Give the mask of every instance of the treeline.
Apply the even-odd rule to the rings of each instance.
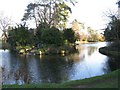
[[[104,35],[106,40],[109,41],[113,41],[120,40],[120,21],[117,16],[114,15],[110,17],[111,19],[111,20],[108,24],[106,29],[105,30]]]
[[[119,50],[120,52],[120,20],[117,16],[113,15],[110,17],[111,20],[108,24],[106,29],[105,30],[104,34],[106,41],[112,41],[113,43],[107,47],[106,48],[110,51],[115,51],[113,55],[113,52],[111,52],[111,55],[118,56],[120,56],[119,53],[120,55]],[[107,52],[109,52],[105,50],[105,54]]]
[[[104,41],[104,35],[103,35],[101,31],[101,33],[95,30],[90,27],[86,27],[84,23],[78,22],[76,18],[72,23],[72,30],[76,33],[74,34],[78,37],[78,41],[82,41],[91,42]]]
[[[15,26],[17,27],[10,28],[12,29],[8,31],[8,38],[7,40],[9,44],[13,47],[20,46],[38,46],[43,44],[44,45],[48,45],[53,44],[57,46],[67,45],[72,43],[73,44],[77,41],[85,41],[89,42],[104,41],[104,36],[99,35],[96,31],[91,29],[92,28],[88,28],[88,34],[86,35],[83,33],[81,33],[79,34],[73,31],[72,28],[68,28],[63,30],[59,30],[59,29],[53,26],[54,27],[48,27],[50,26],[45,23],[40,24],[36,29],[30,29],[24,24],[23,26],[22,24]]]

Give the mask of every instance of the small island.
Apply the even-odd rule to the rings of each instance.
[[[71,5],[75,5],[77,2],[74,0],[36,0],[36,1],[29,3],[26,8],[22,19],[21,17],[21,22],[13,25],[8,18],[4,17],[0,17],[0,28],[3,33],[0,39],[0,54],[2,53],[3,57],[0,57],[1,62],[0,71],[3,81],[1,82],[3,89],[10,88],[119,88],[118,81],[119,77],[118,74],[120,71],[119,65],[120,63],[119,56],[120,58],[120,19],[119,15],[110,14],[106,16],[111,20],[107,24],[107,26],[102,29],[97,30],[79,20],[74,18],[71,23],[69,21],[70,26],[68,28],[67,26],[70,14],[72,13]],[[118,5],[119,10],[120,9],[120,5]],[[120,4],[120,2],[117,3]]]

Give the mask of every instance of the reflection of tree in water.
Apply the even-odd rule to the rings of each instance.
[[[119,62],[120,57],[110,57],[108,61],[111,71],[115,70],[120,68],[120,60]]]
[[[62,58],[58,56],[59,57],[54,56],[56,57],[52,56],[47,56],[49,57],[45,56],[47,57],[43,57],[40,63],[40,68],[41,78],[42,82],[47,83],[47,82],[54,83],[58,83],[63,81],[68,80],[68,68],[69,70],[71,66],[72,68],[73,61],[72,60],[68,60],[68,61],[63,58]]]
[[[88,49],[88,55],[91,56],[97,49],[97,47],[90,46],[86,48]]]
[[[29,83],[30,80],[27,66],[27,56],[23,55],[24,56],[20,56],[19,59],[19,63],[17,67],[16,68],[15,72],[14,73],[14,77],[16,81],[16,84],[18,84],[22,83],[20,84]]]
[[[16,82],[16,84],[21,84],[19,83],[23,84],[26,83],[24,84],[28,84],[30,79],[29,80],[29,75],[26,69],[27,68],[19,68],[18,71],[17,69],[15,73],[14,71],[14,75]]]
[[[27,70],[27,65],[26,58],[25,57],[21,57],[19,60],[14,53],[15,52],[11,52],[10,56],[9,59],[10,57],[9,63],[10,61],[10,66],[9,71],[7,68],[3,68],[3,77],[2,75],[3,80],[3,84],[7,83],[10,84],[11,83],[16,84],[20,84],[29,83],[29,76]]]
[[[42,58],[34,57],[30,57],[29,55],[29,57],[22,55],[24,56],[19,56],[15,57],[14,55],[12,56],[10,57],[12,57],[11,62],[10,72],[8,72],[7,76],[5,72],[4,83],[9,83],[9,84],[13,82],[15,82],[12,84],[18,84],[35,83],[49,83],[47,82],[53,83],[57,83],[65,81],[69,79],[69,73],[68,73],[72,66],[74,61],[70,58],[63,57],[59,56],[42,56]],[[6,72],[6,69],[5,70]]]
[[[30,81],[28,70],[28,64],[27,60],[28,60],[27,56],[25,56],[20,59],[21,60],[21,64],[19,68],[21,70],[22,74],[22,78],[24,81],[24,83],[29,83],[30,82],[29,79]]]
[[[68,63],[71,62],[79,62],[81,60],[79,59],[83,57],[78,54],[80,53],[76,53],[74,54],[73,54],[66,56],[66,59]]]
[[[76,48],[78,50],[79,54],[82,54],[85,48],[86,47],[77,45]]]

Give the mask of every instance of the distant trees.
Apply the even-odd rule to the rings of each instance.
[[[97,32],[90,27],[87,28],[88,34],[88,41],[92,42],[93,41],[98,41],[98,37],[97,34],[98,36]]]
[[[80,30],[80,26],[78,21],[75,19],[72,23],[72,30],[75,32]]]
[[[81,23],[79,22],[75,19],[72,23],[72,29],[74,32],[77,39],[77,41],[84,41],[93,42],[100,41],[104,41],[104,36],[100,33],[99,33],[95,30],[94,30],[90,27],[85,27],[84,23]]]
[[[85,30],[84,27],[85,29],[84,24],[85,23],[81,23],[79,22],[75,19],[72,23],[72,29],[75,33],[75,35],[78,41],[79,39],[81,41],[86,40],[87,37],[86,36],[83,32]]]

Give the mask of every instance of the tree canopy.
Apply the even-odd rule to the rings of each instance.
[[[120,38],[120,20],[118,19],[119,18],[114,15],[110,17],[111,19],[112,20],[108,23],[107,28],[106,28],[104,33],[106,40],[110,41],[119,40]]]
[[[19,45],[25,46],[29,44],[30,44],[31,40],[30,39],[30,34],[27,27],[26,27],[22,25],[18,25],[17,27],[13,28],[11,28],[13,29],[8,32],[8,42],[13,46],[18,46],[16,45],[20,46]]]
[[[64,31],[64,35],[63,35],[65,40],[67,40],[67,42],[72,43],[74,43],[75,42],[77,38],[76,39],[75,33],[70,27],[69,29],[65,29]]]
[[[73,12],[72,11],[70,7],[66,4],[66,1],[68,1],[72,3],[74,5],[76,3],[75,0],[39,0],[39,1],[32,3],[28,4],[27,8],[22,20],[26,20],[25,21],[33,19],[35,20],[36,27],[40,26],[38,25],[42,23],[46,23],[50,26],[49,27],[55,26],[54,27],[61,29],[65,28],[66,26],[66,22],[69,16],[69,13]]]

